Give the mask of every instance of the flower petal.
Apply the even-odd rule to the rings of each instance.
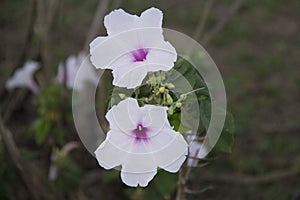
[[[174,173],[178,172],[180,168],[186,159],[186,158],[185,154],[184,156],[182,156],[177,160],[169,165],[164,167],[163,169],[172,173]]]
[[[96,37],[90,44],[90,48],[92,52],[98,45],[99,45],[107,39],[107,37],[105,36],[100,36]]]
[[[174,163],[175,162],[180,158],[188,154],[188,145],[181,134],[169,128],[165,128],[162,132],[161,134],[155,135],[157,136],[151,138],[151,145],[153,149],[154,153],[153,154],[156,160],[157,165],[161,168],[165,169],[169,169],[170,164]]]
[[[33,75],[38,68],[39,70],[39,63],[34,61],[27,61],[22,68],[16,70],[12,77],[7,81],[5,85],[6,89],[11,90],[18,87],[26,87],[32,91],[33,93],[37,93],[38,91],[38,87],[34,81],[33,79]]]
[[[137,28],[137,24],[136,21],[138,20],[138,16],[127,13],[122,9],[118,9],[113,11],[104,18],[104,25],[106,28],[108,35],[112,35],[123,32],[124,31],[128,31],[128,30]]]
[[[134,42],[133,37],[134,37],[133,33],[129,32],[130,33],[126,32],[112,37],[107,37],[107,39],[102,41],[101,43],[96,41],[97,42],[91,46],[94,48],[90,48],[90,52],[91,56],[90,58],[92,63],[96,68],[105,69],[115,69],[113,68],[121,64],[117,64],[123,62],[117,62],[118,60],[123,58],[124,55],[128,55],[131,51],[135,49],[134,45],[136,45]]]
[[[113,85],[115,85],[119,87],[125,87],[129,89],[134,88],[141,85],[143,81],[147,74],[148,70],[148,66],[144,64],[136,63],[132,63],[125,66],[121,66],[116,69],[113,70],[113,74],[114,78],[113,81]]]
[[[128,153],[124,158],[123,162],[122,163],[122,171],[126,172],[141,173],[146,173],[154,171],[156,171],[157,167],[154,156],[151,152],[152,150],[149,145],[147,140],[142,140],[137,142],[135,141],[130,145],[126,148]]]
[[[135,99],[131,98],[127,98],[119,103],[119,104],[114,106],[108,111],[106,115],[106,119],[109,121],[110,129],[113,130],[118,130],[123,131],[123,132],[128,134],[128,132],[135,129],[137,125],[137,122],[133,120],[131,116],[138,115],[139,115],[139,110],[138,112],[139,107],[137,102]]]
[[[199,142],[195,141],[192,141],[189,145],[189,156],[190,156],[193,158],[189,158],[188,161],[188,166],[192,167],[196,167],[198,165],[198,161],[197,157],[199,152],[202,147],[202,146]]]
[[[163,42],[159,44],[161,45],[157,45],[157,47],[150,50],[146,61],[149,67],[149,71],[160,71],[158,70],[166,71],[171,70],[174,65],[174,63],[177,59],[177,54],[175,48],[168,42]]]
[[[143,108],[145,114],[143,119],[143,123],[142,123],[144,127],[149,127],[148,137],[152,137],[161,132],[162,129],[167,126],[171,127],[167,118],[167,112],[166,112],[168,108],[166,107],[161,106],[145,105]]]
[[[157,27],[161,28],[162,27],[162,23],[163,15],[162,11],[156,8],[152,7],[144,11],[141,15],[140,20],[140,24],[144,27]]]
[[[123,151],[116,146],[111,143],[110,142],[109,140],[105,140],[96,150],[94,153],[100,166],[101,166],[106,169],[111,169],[115,167],[120,165],[122,161],[124,155],[124,151]]]
[[[138,185],[142,187],[146,187],[151,180],[153,179],[157,172],[157,170],[154,170],[156,171],[145,173],[130,173],[121,171],[121,178],[124,183],[129,186],[133,187],[137,187]]]

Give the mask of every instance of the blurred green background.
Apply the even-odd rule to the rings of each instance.
[[[300,68],[300,1],[296,0],[279,1],[275,0],[251,0],[237,1],[229,0],[227,1],[214,1],[199,41],[213,58],[221,73],[225,84],[229,109],[235,118],[236,128],[234,149],[231,154],[213,152],[210,160],[205,162],[206,166],[193,169],[188,184],[187,199],[276,199],[280,200],[291,199],[300,199]],[[54,181],[49,181],[50,193],[59,193],[61,199],[174,199],[175,192],[176,176],[162,173],[145,189],[134,189],[124,186],[119,179],[118,171],[103,171],[94,159],[82,146],[67,155],[58,156],[56,163],[59,169],[58,178]],[[56,124],[58,120],[53,120],[53,130],[61,135],[40,144],[34,139],[36,130],[32,124],[43,115],[41,107],[61,114],[61,110],[67,113],[69,107],[58,102],[51,103],[51,97],[61,92],[61,88],[54,87],[49,89],[38,99],[27,92],[15,106],[5,124],[11,131],[20,150],[22,159],[32,162],[46,178],[50,164],[49,160],[54,147],[60,148],[69,141],[79,140],[73,125],[71,112],[62,124]],[[34,21],[32,36],[28,42],[28,28],[30,24],[30,18],[38,19],[38,13],[31,14],[34,0],[2,0],[0,10],[1,33],[0,66],[1,111],[3,115],[10,101],[16,97],[16,91],[8,92],[3,89],[5,82],[16,67],[19,67],[21,61],[42,59],[43,40],[39,35],[39,21]],[[87,47],[85,45],[92,21],[100,0],[83,1],[77,0],[62,0],[58,5],[53,16],[53,21],[49,34],[51,39],[52,67],[55,72],[59,62]],[[106,14],[115,8],[120,7],[130,13],[139,15],[142,11],[150,7],[156,7],[162,10],[164,14],[163,27],[173,29],[194,37],[198,26],[201,21],[205,7],[209,4],[208,0],[169,0],[159,1],[149,0],[145,1],[135,0],[119,1],[108,1]],[[23,182],[3,144],[0,139],[0,199],[31,199],[30,192]],[[106,35],[102,19],[98,19],[98,34]],[[215,33],[212,31],[225,19],[224,26]]]

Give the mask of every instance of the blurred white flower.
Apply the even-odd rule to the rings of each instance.
[[[96,157],[100,165],[106,169],[111,169],[117,166],[121,165],[121,179],[126,185],[134,187],[140,186],[145,187],[153,178],[157,172],[158,167],[170,172],[174,173],[178,171],[186,158],[188,151],[188,145],[181,134],[173,130],[169,123],[167,116],[166,107],[150,105],[139,107],[137,100],[132,98],[127,98],[111,108],[106,115],[107,120],[109,121],[110,129],[104,142],[99,146],[95,152]]]
[[[69,88],[72,88],[79,91],[84,89],[86,83],[88,82],[97,85],[98,83],[98,78],[95,70],[91,63],[85,61],[86,55],[83,53],[79,53],[78,56],[69,56],[65,62],[65,64],[60,63],[58,69],[57,77],[56,78],[59,83],[63,83],[65,79],[66,86]],[[76,80],[77,84],[75,84],[75,79],[78,71],[81,66],[84,70],[77,76],[78,80]],[[66,76],[65,74],[66,71]]]
[[[51,157],[51,163],[48,174],[48,179],[51,180],[55,180],[57,178],[58,172],[57,166],[55,164],[56,160],[57,162],[58,154],[60,153],[65,155],[65,156],[67,155],[73,150],[80,147],[80,146],[79,142],[73,141],[66,143],[62,148],[61,150],[56,150],[52,152]]]
[[[188,163],[187,163],[189,167],[197,167],[198,165],[199,159],[203,159],[205,157],[204,155],[203,157],[204,151],[206,156],[208,152],[205,147],[202,143],[198,141],[197,135],[191,131],[190,131],[188,132],[187,133],[187,140],[189,144],[189,154]]]
[[[12,77],[6,81],[5,87],[7,90],[11,90],[18,87],[23,88],[23,87],[27,88],[33,92],[35,94],[37,94],[39,92],[39,88],[35,82],[34,79],[34,75],[35,71],[39,69],[39,63],[35,61],[26,61],[22,68],[16,70]]]
[[[198,163],[199,160],[197,156],[202,146],[201,143],[200,143],[196,141],[192,141],[189,145],[189,151],[188,166],[191,167],[197,167]]]
[[[135,15],[128,14],[123,9],[118,9],[113,11],[105,17],[104,22],[108,35],[95,38],[90,44],[91,61],[96,68],[107,69],[112,69],[114,78],[113,84],[120,87],[134,88],[142,84],[142,82],[148,72],[163,71],[168,71],[173,67],[177,57],[176,49],[168,42],[164,41],[162,26],[163,13],[158,8],[150,8],[142,13],[140,17]]]

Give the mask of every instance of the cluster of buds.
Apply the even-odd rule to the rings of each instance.
[[[171,83],[166,82],[166,76],[165,72],[160,71],[149,75],[149,79],[146,81],[146,85],[142,87],[146,87],[150,91],[147,96],[141,96],[140,94],[141,88],[137,88],[134,92],[135,95],[134,95],[137,100],[143,104],[150,104],[163,106],[167,106],[168,108],[168,115],[173,115],[175,111],[176,112],[180,112],[183,103],[187,97],[188,94],[181,94],[178,99],[178,97],[176,97],[174,92],[171,91],[176,87]],[[127,96],[123,93],[119,93],[118,96],[123,100],[127,98]]]

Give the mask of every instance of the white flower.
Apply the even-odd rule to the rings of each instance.
[[[188,145],[181,134],[173,130],[169,123],[167,118],[166,107],[150,105],[139,107],[136,99],[131,98],[127,98],[111,108],[106,115],[110,125],[110,130],[107,134],[105,141],[99,146],[95,152],[96,157],[100,165],[106,169],[111,169],[117,166],[121,165],[121,178],[124,183],[129,186],[135,187],[139,185],[143,187],[147,186],[149,181],[151,181],[157,172],[158,167],[173,173],[177,172],[186,158],[188,150]]]
[[[5,84],[6,89],[11,90],[18,87],[25,87],[32,91],[32,92],[36,94],[39,92],[39,88],[35,82],[33,77],[34,73],[38,68],[39,70],[39,63],[34,61],[27,61],[22,68],[16,70],[12,77],[8,80],[7,79],[6,86]]]
[[[49,169],[48,176],[49,180],[55,180],[57,178],[58,172],[57,166],[55,164],[58,158],[58,154],[61,153],[65,155],[67,155],[73,150],[80,147],[80,144],[78,142],[72,141],[65,144],[60,151],[56,150],[52,152],[51,157],[51,164]]]
[[[187,140],[189,143],[189,154],[188,163],[187,163],[189,167],[197,167],[198,165],[199,159],[202,159],[206,156],[203,156],[208,154],[207,150],[203,144],[204,143],[200,143],[202,142],[197,141],[197,137],[196,134],[191,131],[187,132]]]
[[[197,156],[202,146],[202,144],[196,141],[192,141],[189,145],[189,153],[188,166],[191,167],[197,167],[199,159]]]
[[[83,89],[87,81],[88,82],[89,82],[96,85],[98,84],[98,78],[96,73],[93,67],[90,63],[85,61],[85,59],[86,55],[83,53],[79,53],[78,57],[74,56],[69,56],[66,61],[65,64],[65,68],[64,70],[64,65],[60,62],[58,69],[57,77],[56,77],[59,83],[63,83],[65,78],[66,78],[66,85],[68,88],[72,88],[79,91]],[[78,77],[77,84],[75,84],[75,79],[80,66],[84,68],[83,69],[82,73],[77,76]],[[66,77],[65,74],[65,70],[66,72]]]
[[[104,24],[107,30],[108,36],[103,36],[95,38],[90,45],[91,61],[96,68],[107,69],[112,69],[114,78],[113,84],[120,87],[134,88],[142,84],[142,82],[148,72],[163,71],[168,71],[173,67],[177,57],[176,49],[168,42],[164,41],[162,26],[163,13],[158,9],[154,8],[150,8],[142,13],[140,17],[135,15],[128,14],[123,9],[118,9],[113,11],[105,17]]]

